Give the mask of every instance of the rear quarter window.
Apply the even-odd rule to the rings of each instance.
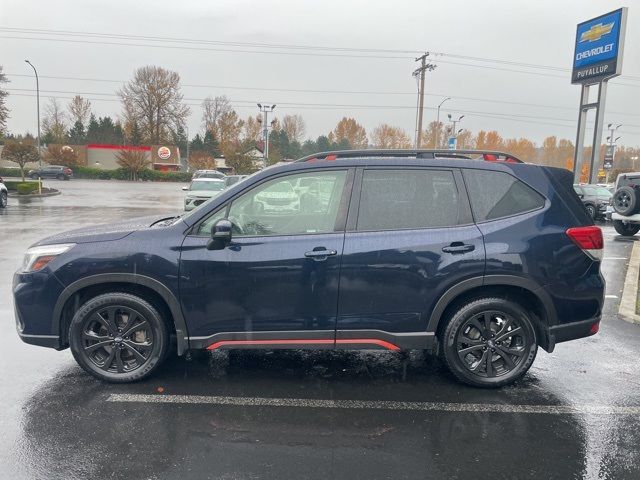
[[[524,183],[507,173],[487,170],[464,170],[464,178],[468,191],[472,209],[476,222],[487,221],[516,215],[544,207],[544,197]]]

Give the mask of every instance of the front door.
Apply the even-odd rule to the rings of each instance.
[[[287,174],[261,183],[242,193],[201,223],[193,235],[188,235],[183,243],[180,266],[180,285],[182,305],[191,337],[196,337],[201,346],[211,345],[220,340],[287,341],[290,345],[299,339],[320,339],[333,348],[337,311],[339,273],[344,240],[344,227],[351,172],[347,169],[325,170],[305,173]],[[221,218],[228,218],[234,226],[231,244],[222,250],[206,249],[212,225]],[[302,177],[309,186],[303,193],[294,189]]]
[[[386,339],[393,344],[407,348],[426,348],[429,316],[436,302],[447,289],[464,279],[474,276],[482,277],[484,271],[485,253],[482,234],[472,220],[460,174],[457,170],[418,168],[408,169],[386,168],[370,168],[362,170],[357,179],[348,222],[341,274],[337,339],[374,337]]]

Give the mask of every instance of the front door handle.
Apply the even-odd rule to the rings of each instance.
[[[304,256],[308,258],[312,258],[318,261],[325,260],[329,256],[333,256],[337,255],[337,250],[328,250],[323,247],[317,247],[311,251],[305,252]]]
[[[460,254],[472,251],[475,249],[475,246],[471,244],[465,244],[462,242],[453,242],[448,246],[442,247],[442,251],[446,253]]]

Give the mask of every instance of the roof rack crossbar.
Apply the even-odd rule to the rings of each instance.
[[[303,162],[319,160],[335,160],[341,158],[370,157],[380,156],[389,157],[410,157],[435,159],[440,158],[451,158],[472,159],[473,155],[481,156],[485,161],[500,161],[499,158],[504,158],[506,162],[515,163],[525,163],[513,155],[502,151],[463,149],[459,150],[437,149],[359,149],[355,150],[327,151],[305,156],[295,162]]]

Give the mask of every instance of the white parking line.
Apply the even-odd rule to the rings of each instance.
[[[605,298],[611,298],[615,299],[620,298],[616,295],[608,294],[610,295],[605,295]]]
[[[601,260],[605,261],[610,260],[627,260],[627,258],[623,257],[605,257]]]
[[[140,394],[111,394],[106,400],[110,402],[169,404],[212,405],[262,407],[287,407],[333,409],[366,409],[410,411],[489,413],[548,414],[557,415],[573,414],[590,415],[640,415],[640,406],[569,405],[522,405],[488,404],[429,402],[407,402],[385,401],[351,400],[338,400],[291,398],[241,397],[194,395],[162,395]]]

